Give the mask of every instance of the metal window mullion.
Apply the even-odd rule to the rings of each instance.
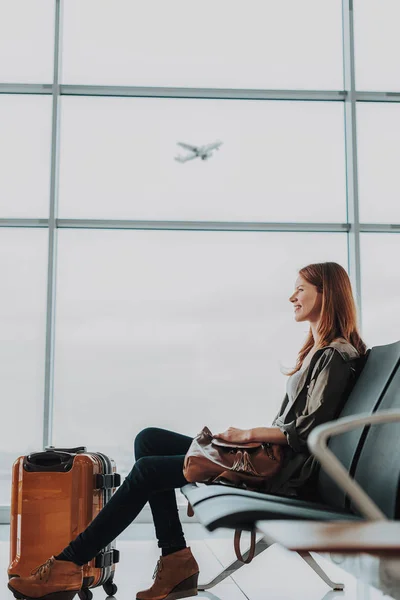
[[[55,0],[54,64],[52,92],[52,122],[51,155],[50,198],[48,229],[48,264],[47,287],[46,326],[44,399],[43,426],[43,448],[52,443],[53,416],[54,390],[54,355],[55,333],[56,268],[57,260],[57,226],[58,204],[58,180],[59,158],[59,113],[60,97],[59,80],[61,55],[60,51],[61,41],[61,0]]]
[[[15,84],[0,83],[0,94],[22,94],[45,95],[51,95],[52,91],[52,84],[31,84],[13,83]]]
[[[242,222],[236,221],[232,222],[226,221],[162,221],[152,220],[148,221],[134,220],[102,219],[56,219],[56,229],[107,229],[146,230],[219,231],[258,232],[272,231],[289,232],[348,232],[351,226],[347,223],[333,223],[305,222],[301,223],[281,222]],[[21,218],[0,218],[0,228],[49,228],[49,219]],[[359,223],[360,232],[377,233],[400,233],[400,223]]]
[[[360,331],[362,331],[361,267],[360,252],[360,233],[359,210],[357,144],[356,103],[355,76],[354,24],[353,15],[353,0],[342,0],[343,36],[343,57],[345,98],[344,105],[345,149],[346,162],[347,202],[347,221],[350,226],[348,233],[348,266],[357,308]]]
[[[378,224],[360,224],[360,232],[379,233],[400,233],[400,223],[383,223]]]
[[[126,97],[165,98],[206,99],[249,100],[282,100],[335,101],[342,102],[346,93],[342,90],[297,90],[218,88],[190,88],[149,86],[145,87],[135,86],[112,86],[78,85],[63,84],[59,87],[61,95],[74,96],[85,96]]]
[[[39,219],[33,218],[0,218],[0,227],[7,227],[24,228],[28,227],[33,228],[48,228],[48,219],[44,219],[40,218]]]
[[[73,96],[151,98],[219,99],[234,100],[255,100],[328,101],[336,101],[343,102],[347,95],[346,90],[294,90],[227,88],[187,88],[152,86],[145,87],[131,86],[113,86],[79,85],[61,84],[59,87],[60,95]],[[52,95],[53,85],[46,83],[0,83],[0,94]],[[380,91],[373,92],[369,91],[355,91],[355,98],[357,102],[400,103],[400,92]]]
[[[400,92],[365,92],[358,91],[356,94],[356,102],[377,102],[396,103],[400,103]]]
[[[274,222],[204,221],[155,221],[102,219],[98,220],[90,219],[57,219],[57,225],[58,229],[64,228],[71,229],[113,229],[146,230],[214,231],[263,232],[267,231],[292,232],[347,232],[349,227],[347,223],[306,223]]]

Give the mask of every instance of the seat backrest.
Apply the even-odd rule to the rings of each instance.
[[[361,372],[338,418],[363,413],[373,413],[378,409],[390,381],[400,362],[400,341],[389,345],[372,347],[367,356],[360,359]],[[347,433],[332,437],[328,444],[330,449],[350,473],[354,474],[368,428],[358,428]],[[321,468],[318,479],[318,493],[321,500],[325,503],[338,508],[346,508],[346,495]]]
[[[400,463],[400,423],[388,423],[367,427],[364,443],[355,470],[354,477],[361,486],[387,517],[391,519],[399,519],[400,509],[399,503]],[[400,409],[400,366],[394,375],[377,411],[388,409]],[[355,508],[351,507],[354,512],[358,512]]]

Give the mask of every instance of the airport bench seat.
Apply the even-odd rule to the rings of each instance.
[[[204,485],[188,484],[182,488],[198,520],[210,531],[221,528],[256,530],[258,522],[279,520],[322,521],[347,521],[358,523],[372,518],[370,513],[363,512],[343,486],[337,483],[336,478],[321,468],[318,477],[319,502],[311,502],[299,499],[268,495],[223,485]],[[326,449],[342,467],[342,471],[352,480],[359,484],[383,518],[397,519],[400,511],[399,489],[400,473],[400,436],[395,423],[388,423],[375,428],[365,423],[361,426],[349,428],[344,434],[330,438]],[[400,341],[392,344],[372,348],[362,361],[361,372],[337,421],[357,417],[361,414],[366,417],[392,409],[400,409]],[[298,552],[333,589],[343,589],[341,585],[330,581],[307,551]],[[242,566],[241,561],[236,561],[211,581],[198,589],[209,589]],[[257,543],[256,556],[271,544],[264,538]]]

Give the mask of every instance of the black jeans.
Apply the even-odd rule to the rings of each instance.
[[[192,441],[191,437],[158,428],[146,428],[139,433],[135,439],[135,455],[136,461],[131,471],[122,484],[90,525],[62,551],[70,560],[80,565],[85,564],[96,556],[100,551],[117,537],[136,517],[148,500],[152,512],[159,548],[185,547],[186,545],[178,512],[174,488],[179,488],[187,483],[182,473],[184,457]]]

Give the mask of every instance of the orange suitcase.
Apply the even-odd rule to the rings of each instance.
[[[10,540],[10,564],[8,570],[9,578],[16,576],[28,576],[34,568],[43,563],[51,556],[59,553],[80,533],[91,523],[120,484],[120,477],[116,472],[115,462],[102,453],[88,453],[85,447],[66,449],[47,447],[45,452],[40,452],[18,458],[13,465],[12,482]],[[120,558],[113,542],[84,567],[84,583],[78,598],[82,600],[91,600],[93,595],[89,588],[102,586],[108,595],[114,595],[117,590],[114,580],[115,564]]]

